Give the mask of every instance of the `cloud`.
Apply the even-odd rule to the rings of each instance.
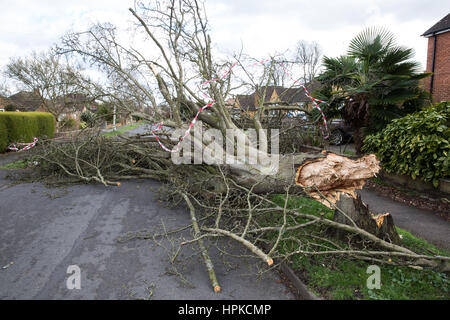
[[[331,56],[345,54],[349,40],[366,27],[373,26],[383,26],[395,34],[398,44],[414,48],[417,60],[425,66],[427,40],[419,36],[426,30],[447,14],[450,10],[449,1],[439,0],[434,1],[432,7],[425,1],[413,0],[367,0],[363,1],[347,0],[334,1],[314,0],[306,1],[284,0],[272,1],[250,0],[243,1],[239,0],[211,0],[206,3],[214,37],[221,47],[226,48],[230,51],[239,50],[242,44],[245,50],[254,55],[262,56],[283,51],[288,48],[293,48],[298,40],[317,41],[321,46],[325,54]]]
[[[450,4],[443,0],[435,0],[431,6],[429,2],[421,0],[344,0],[336,1],[314,0],[206,0],[206,6],[214,42],[219,49],[229,53],[240,50],[242,45],[246,52],[257,57],[262,57],[294,47],[298,40],[316,41],[321,45],[325,54],[331,56],[343,55],[351,38],[365,27],[374,25],[385,26],[395,34],[399,43],[415,49],[416,59],[425,65],[427,40],[419,36],[450,11]],[[0,16],[0,68],[4,67],[12,56],[25,56],[33,50],[39,51],[47,49],[58,40],[63,33],[69,30],[83,30],[96,21],[115,23],[124,31],[133,19],[127,8],[134,5],[134,0],[69,0],[65,1],[45,0],[36,1],[17,0],[3,1]],[[121,37],[129,37],[124,32]]]
[[[21,56],[29,54],[33,50],[39,51],[47,49],[59,40],[64,33],[72,29],[77,30],[82,30],[87,28],[89,24],[99,21],[110,21],[114,23],[123,25],[127,20],[128,13],[127,8],[133,5],[134,1],[113,0],[87,1],[89,0],[65,1],[42,0],[38,1],[14,0],[2,5],[2,9],[0,12],[0,44],[0,67],[2,67],[8,62],[10,57],[19,55]]]

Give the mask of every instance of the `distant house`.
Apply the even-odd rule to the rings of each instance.
[[[6,108],[6,107],[14,105],[14,103],[8,98],[1,95],[0,96],[0,110],[4,111]]]
[[[62,119],[67,117],[79,121],[81,113],[89,110],[95,112],[96,110],[96,106],[86,95],[78,93],[70,94],[64,97],[60,97],[56,98],[56,104],[55,109],[62,110],[58,117],[58,121],[61,121]],[[47,111],[39,95],[35,92],[21,91],[6,99],[20,111],[27,112],[45,112]],[[49,104],[52,102],[48,101],[46,102]]]
[[[25,112],[34,111],[44,111],[38,109],[42,109],[42,102],[38,94],[37,94],[33,92],[21,91],[17,93],[13,95],[12,95],[8,98],[17,109],[17,110]]]
[[[427,65],[426,70],[428,72],[433,72],[432,76],[425,80],[425,88],[432,94],[433,102],[450,101],[450,13],[422,34],[422,36],[428,38]]]
[[[86,95],[79,93],[75,93],[73,94],[69,94],[63,97],[59,97],[56,99],[57,109],[64,111],[58,116],[58,121],[59,121],[65,118],[71,118],[77,121],[79,121],[82,113],[87,111],[96,112],[97,107]]]
[[[249,115],[250,117],[254,116],[257,110],[257,97],[255,93],[248,95],[237,95],[235,99],[234,109],[243,114]]]
[[[251,117],[255,115],[259,107],[262,103],[272,105],[280,104],[294,106],[300,106],[311,111],[312,105],[312,101],[306,95],[304,89],[300,87],[294,88],[287,88],[279,86],[268,86],[259,88],[253,93],[249,95],[237,95],[234,102],[234,108],[240,110],[242,114],[245,114]],[[307,90],[311,92],[319,88],[320,84],[316,81],[314,81],[306,85]],[[272,116],[277,115],[279,111],[273,110],[264,115]],[[261,95],[265,90],[265,97],[262,99]]]

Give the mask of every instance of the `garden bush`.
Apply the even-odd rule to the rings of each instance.
[[[114,116],[113,108],[109,106],[105,105],[100,105],[102,106],[99,106],[97,111],[96,114],[97,118],[101,121],[112,122],[113,120],[113,114]]]
[[[96,118],[95,114],[89,111],[84,111],[86,112],[82,112],[80,116],[80,120],[83,122],[85,122],[88,127],[94,127],[96,124]]]
[[[450,130],[449,125],[450,117],[450,102],[442,102],[418,112],[413,113],[401,118],[393,120],[387,127],[377,134],[369,135],[365,138],[363,150],[367,152],[372,152],[376,153],[382,163],[384,169],[389,172],[394,172],[409,175],[414,179],[418,177],[423,180],[428,182],[432,182],[435,187],[438,186],[440,178],[445,178],[449,176]]]
[[[8,133],[5,118],[0,116],[0,152],[5,151],[8,145]]]
[[[79,128],[80,129],[84,129],[88,127],[87,123],[83,121],[80,121]]]
[[[77,124],[76,120],[70,117],[65,116],[59,123],[59,130],[62,131],[68,131],[73,130],[76,128]]]
[[[5,151],[9,144],[17,142],[32,142],[34,137],[41,138],[53,138],[55,130],[55,121],[52,114],[43,112],[0,112],[0,152]]]

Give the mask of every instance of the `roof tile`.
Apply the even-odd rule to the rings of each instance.
[[[450,13],[448,14],[438,22],[422,34],[422,36],[430,36],[434,34],[435,33],[446,30],[446,29],[450,29]]]

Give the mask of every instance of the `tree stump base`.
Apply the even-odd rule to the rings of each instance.
[[[368,207],[361,199],[359,194],[355,198],[348,194],[344,193],[340,193],[339,199],[336,203],[336,207],[345,212],[347,216],[353,220],[358,227],[367,231],[381,239],[396,244],[400,244],[401,240],[395,228],[393,217],[388,213],[376,215],[372,215]],[[351,221],[346,216],[336,209],[334,213],[334,221],[348,225],[352,225]],[[339,238],[345,237],[346,232],[337,229],[336,234]]]

